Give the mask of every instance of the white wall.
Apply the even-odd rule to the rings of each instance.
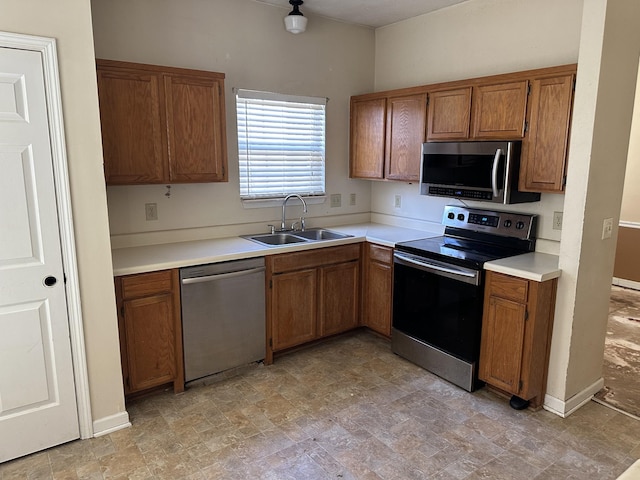
[[[309,16],[307,32],[295,36],[284,30],[283,19],[290,9],[269,6],[248,0],[92,0],[96,56],[103,58],[217,71],[226,73],[227,138],[229,165],[229,182],[216,184],[173,185],[171,198],[165,198],[165,186],[124,186],[107,188],[111,232],[118,245],[127,241],[116,237],[140,232],[164,231],[164,238],[177,238],[167,231],[203,228],[207,236],[219,236],[235,233],[234,225],[255,222],[251,228],[266,232],[266,224],[276,222],[282,213],[279,208],[243,209],[239,198],[235,104],[232,88],[236,87],[296,94],[328,97],[326,158],[327,172],[327,193],[341,193],[343,207],[330,209],[329,202],[310,206],[307,225],[314,226],[318,217],[360,213],[368,220],[370,205],[370,182],[348,179],[349,97],[373,90],[374,58],[374,30],[353,26],[319,17]],[[159,221],[144,220],[144,203],[157,202]],[[356,193],[356,207],[348,206],[349,193]],[[188,231],[187,236],[199,235],[197,231]],[[155,234],[154,241],[163,236]],[[246,23],[239,25],[240,17]]]
[[[122,384],[117,326],[103,169],[90,8],[88,2],[81,0],[3,0],[1,5],[0,30],[56,38],[57,42],[63,112],[75,233],[90,390],[91,407],[94,421],[117,416],[125,411]]]
[[[533,2],[525,0],[471,0],[457,5],[376,30],[376,90],[385,90],[567,64],[577,62],[583,0],[537,0]],[[377,182],[372,185],[372,212],[439,223],[444,205],[457,202],[447,199],[419,196],[417,184],[411,185],[394,182]],[[561,232],[552,228],[553,211],[563,211],[564,195],[543,194],[540,202],[507,206],[502,209],[531,213],[540,215],[537,250],[558,253]],[[393,207],[395,194],[403,196],[401,209]],[[487,206],[474,202],[464,202],[470,205]]]

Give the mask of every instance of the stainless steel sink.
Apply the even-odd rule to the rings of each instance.
[[[273,234],[267,234],[253,235],[243,236],[243,237],[266,245],[273,246],[285,245],[288,244],[304,242],[308,241],[307,239],[288,233],[275,233]]]
[[[268,246],[278,246],[297,243],[341,239],[353,236],[344,234],[321,228],[316,228],[303,231],[287,232],[280,232],[269,234],[242,235],[242,237]]]
[[[344,234],[332,231],[327,229],[318,228],[316,229],[309,229],[304,231],[296,232],[295,231],[295,235],[313,241],[326,240],[330,240],[346,238],[351,237],[351,235]]]

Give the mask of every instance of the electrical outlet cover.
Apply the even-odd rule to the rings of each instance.
[[[331,194],[330,197],[330,205],[332,208],[341,206],[341,194],[337,193],[339,194]]]

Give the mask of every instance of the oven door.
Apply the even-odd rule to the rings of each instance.
[[[433,347],[470,364],[475,364],[479,360],[483,295],[483,272],[421,257],[396,250],[394,257],[393,322],[394,333],[403,334]]]

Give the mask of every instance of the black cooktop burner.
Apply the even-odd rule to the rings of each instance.
[[[462,266],[481,269],[485,262],[526,253],[528,250],[501,245],[482,242],[475,240],[458,238],[446,236],[440,236],[399,243],[395,249],[427,258],[444,261]]]

